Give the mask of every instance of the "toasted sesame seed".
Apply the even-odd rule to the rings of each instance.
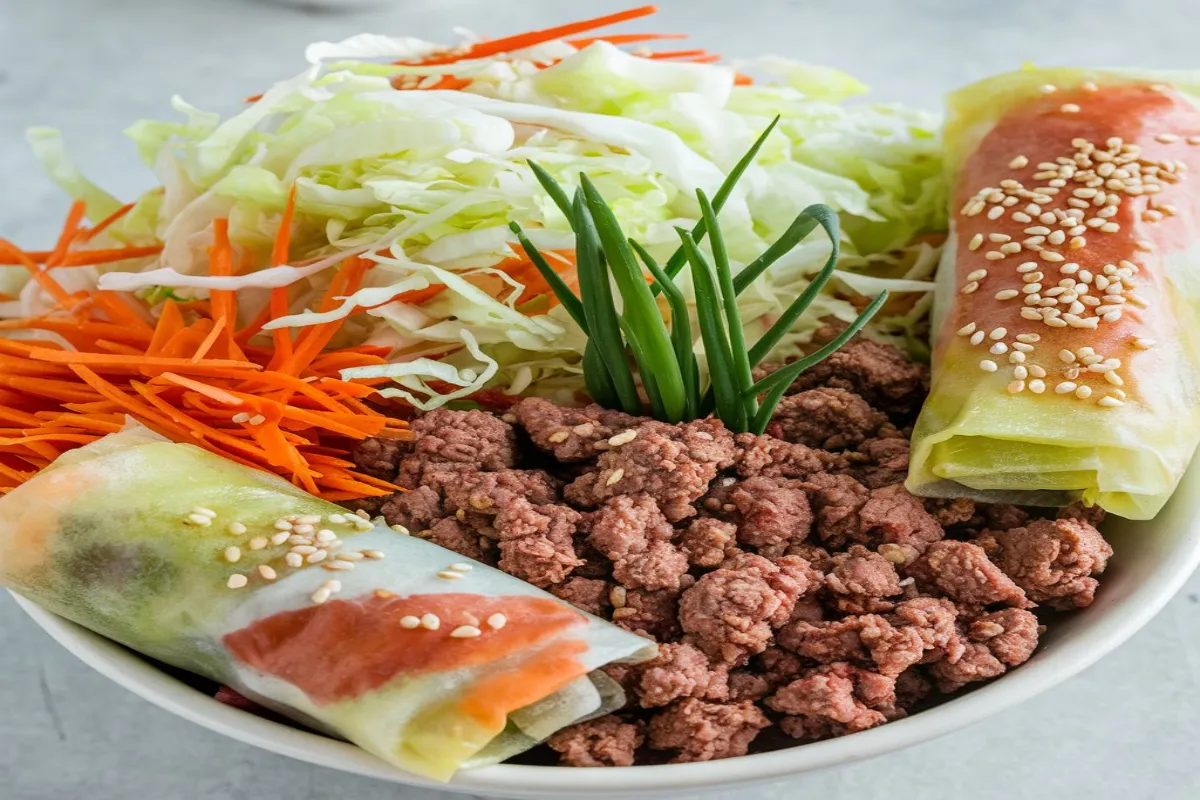
[[[247,528],[243,523],[235,522],[230,524],[227,528],[228,533],[232,535],[243,535],[247,532]]]
[[[293,527],[292,522],[284,519],[278,519],[274,524],[274,528],[281,531],[291,531]]]
[[[1078,387],[1076,383],[1069,381],[1063,381],[1055,386],[1055,393],[1060,394],[1067,394],[1075,391]]]
[[[1047,326],[1059,328],[1063,327],[1067,327],[1067,323],[1061,319],[1054,317],[1049,318],[1045,318],[1044,322]]]
[[[995,261],[1004,259],[1007,255],[999,250],[987,251],[984,256],[986,260]]]
[[[212,523],[212,518],[202,514],[192,513],[185,517],[184,522],[191,525],[202,527],[209,527]]]
[[[307,555],[305,561],[310,564],[316,564],[326,559],[328,555],[328,551],[324,549],[319,549]]]
[[[420,621],[421,627],[430,630],[437,630],[440,628],[441,620],[437,615],[431,613],[427,613],[421,616]]]
[[[297,553],[288,553],[284,558],[286,564],[291,567],[298,568],[302,566],[303,562],[303,557]]]
[[[618,468],[612,471],[606,480],[605,486],[612,486],[619,482],[624,476],[624,468]]]
[[[269,581],[275,580],[277,577],[277,572],[270,566],[265,564],[258,566],[257,570],[261,577]]]
[[[327,570],[338,571],[346,571],[353,570],[356,566],[353,562],[344,560],[339,558],[327,563],[323,565],[323,568]]]
[[[399,623],[402,628],[410,630],[415,629],[421,626],[421,619],[415,616],[409,615],[401,616]]]
[[[1045,212],[1037,216],[1037,219],[1041,222],[1047,225],[1056,223],[1058,219],[1052,212]]]
[[[982,370],[986,372],[997,372],[998,366],[995,361],[984,359],[979,362],[979,365]]]
[[[959,329],[958,328],[957,334],[961,336],[967,336],[975,332],[977,326],[975,322],[971,322],[966,325]]]
[[[996,342],[989,348],[989,352],[994,355],[1000,355],[1008,352],[1008,348],[1006,344],[1002,342]]]
[[[1000,252],[1010,255],[1018,253],[1022,251],[1022,244],[1015,242],[1010,242],[1000,246]]]
[[[1018,365],[1014,367],[1012,375],[1013,374],[1014,379],[1023,380],[1028,377],[1028,369],[1023,365]]]
[[[248,584],[248,578],[242,574],[234,574],[229,577],[226,583],[226,586],[231,589],[236,589],[244,587]]]
[[[480,636],[483,632],[477,627],[469,625],[464,625],[456,628],[450,633],[450,637],[455,638],[472,638]]]
[[[987,218],[993,220],[997,219],[1004,214],[1004,208],[1001,206],[995,206],[987,212]]]
[[[1064,256],[1054,251],[1044,250],[1039,253],[1039,256],[1044,260],[1054,262],[1060,262],[1065,260]]]
[[[373,550],[363,550],[361,551],[364,556],[369,559],[378,560],[384,559],[385,555],[382,551],[371,549]]]
[[[1040,314],[1034,309],[1026,307],[1020,309],[1020,314],[1022,318],[1030,320],[1041,320],[1042,318]]]
[[[239,561],[242,554],[240,548],[234,546],[230,546],[224,550],[224,558],[231,563],[235,563]]]
[[[236,424],[244,424],[250,420],[250,414],[243,412],[241,412],[234,415],[231,419],[232,422]]]
[[[977,233],[970,241],[967,248],[971,251],[975,251],[982,245],[984,238],[981,233]]]
[[[322,586],[315,591],[310,597],[311,601],[315,604],[322,604],[330,599],[332,592],[328,587]]]
[[[254,537],[249,541],[248,546],[250,550],[260,550],[265,548],[269,541],[264,537]]]
[[[1099,231],[1107,233],[1113,233],[1119,231],[1120,227],[1118,223],[1112,222],[1108,222],[1103,225],[1099,227]]]
[[[291,535],[285,531],[283,532],[279,532],[269,538],[272,545],[281,545],[287,542]]]
[[[1011,213],[1011,218],[1015,221],[1022,223],[1027,223],[1032,222],[1033,219],[1030,215],[1020,211]]]
[[[1016,290],[1012,289],[1005,289],[996,293],[994,297],[998,300],[1008,300],[1016,297],[1020,293]]]
[[[982,269],[978,269],[969,273],[967,276],[967,281],[982,281],[988,274],[987,270]]]
[[[978,345],[984,341],[985,335],[983,331],[977,331],[971,335],[969,340],[970,344],[974,345]]]
[[[256,415],[250,418],[247,422],[252,426],[258,426],[264,424],[266,421],[266,417],[260,414],[261,415]]]
[[[1029,165],[1029,159],[1023,155],[1018,155],[1009,162],[1009,168],[1014,169],[1019,169]]]
[[[1089,386],[1081,385],[1074,391],[1075,396],[1080,399],[1088,399],[1092,394],[1092,390]]]

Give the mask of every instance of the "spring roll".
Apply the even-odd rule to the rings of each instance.
[[[639,661],[654,655],[654,644],[597,618],[590,617],[526,583],[422,540],[376,525],[268,475],[228,461],[194,447],[166,442],[141,428],[115,434],[65,456],[0,500],[0,582],[46,608],[155,659],[207,677],[311,727],[346,739],[403,768],[435,779],[448,780],[458,768],[502,761],[568,725],[623,705],[622,691],[597,668],[615,661]],[[288,537],[314,539],[310,547]]]
[[[1200,432],[1200,253],[1193,243],[1200,224],[1200,116],[1194,75],[1056,69],[1029,70],[998,76],[960,90],[950,98],[945,140],[952,188],[951,231],[937,281],[932,389],[915,429],[908,487],[914,494],[1035,505],[1062,505],[1078,500],[1136,520],[1152,518],[1171,495],[1195,451]]]

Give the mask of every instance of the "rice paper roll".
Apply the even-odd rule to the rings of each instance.
[[[531,746],[561,728],[623,705],[622,690],[597,669],[610,662],[643,660],[655,654],[653,643],[576,609],[516,578],[416,538],[365,521],[276,478],[139,429],[115,434],[66,455],[0,500],[0,582],[43,607],[158,660],[219,681],[261,704],[318,729],[344,738],[405,769],[443,781],[461,767],[497,762]],[[299,567],[284,536],[289,519],[298,535],[310,524],[326,556],[306,552]]]
[[[950,97],[945,137],[952,192],[951,227],[936,290],[932,389],[914,431],[908,487],[914,494],[1035,505],[1062,505],[1078,500],[1136,520],[1152,518],[1172,494],[1200,438],[1200,252],[1194,244],[1200,223],[1200,116],[1194,75],[1187,74],[1053,69],[1008,73],[964,88]]]

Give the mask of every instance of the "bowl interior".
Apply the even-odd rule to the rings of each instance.
[[[944,735],[1036,695],[1084,669],[1132,635],[1169,601],[1200,561],[1200,465],[1192,465],[1166,509],[1151,523],[1111,519],[1104,529],[1115,551],[1093,606],[1059,618],[1043,638],[1042,645],[1030,661],[1003,678],[949,702],[882,727],[838,739],[734,759],[706,763],[581,770],[567,768],[501,765],[462,773],[447,787],[397,769],[352,745],[247,713],[219,702],[121,646],[46,611],[22,597],[15,598],[34,621],[77,657],[115,682],[164,709],[237,740],[307,762],[390,781],[428,787],[514,797],[610,796],[614,793],[655,794],[769,781],[867,758]]]

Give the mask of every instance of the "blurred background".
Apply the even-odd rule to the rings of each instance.
[[[137,118],[170,118],[169,98],[176,93],[202,109],[229,112],[244,98],[304,69],[303,46],[368,31],[453,42],[456,25],[493,37],[637,6],[635,0],[75,0],[0,0],[0,235],[33,246],[49,245],[69,202],[39,171],[23,140],[27,125],[50,125],[62,129],[72,154],[87,175],[119,196],[130,198],[152,182],[121,130]],[[778,787],[739,792],[764,799],[800,797],[947,800],[1075,800],[1181,800],[1200,796],[1195,764],[1200,742],[1200,579],[1196,578],[1151,625],[1114,655],[1046,696],[948,739]],[[659,17],[625,29],[688,32],[696,44],[734,60],[775,53],[849,71],[873,87],[871,98],[937,108],[945,91],[990,73],[1016,68],[1022,63],[1181,68],[1197,67],[1195,0],[1004,0],[837,0],[661,0]],[[88,670],[45,636],[4,595],[0,610],[0,800],[130,800],[351,799],[448,800],[452,795],[393,786],[301,764],[217,736],[149,705]]]

